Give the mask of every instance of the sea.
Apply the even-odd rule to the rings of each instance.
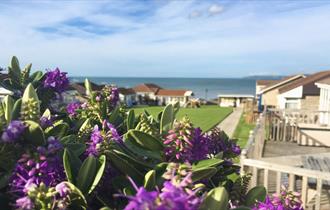
[[[172,89],[183,89],[192,90],[196,98],[201,98],[209,100],[214,99],[220,94],[248,94],[255,95],[255,85],[256,79],[252,78],[155,78],[145,77],[147,78],[139,77],[137,78],[135,77],[88,77],[89,80],[97,84],[114,84],[120,87],[130,88],[142,83],[153,83],[158,85],[163,88]],[[72,77],[69,79],[73,82],[83,82],[86,77]]]

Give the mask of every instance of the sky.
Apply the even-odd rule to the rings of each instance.
[[[330,1],[324,0],[319,1],[287,0],[268,1],[229,0],[225,1],[213,0],[183,0],[177,1],[155,0],[136,0],[132,1],[118,0],[107,1],[99,0],[89,1],[85,0],[57,1],[36,0],[26,1],[0,0],[0,66],[5,67],[9,64],[11,56],[16,55],[22,65],[32,62],[34,70],[53,69],[57,67],[73,76],[153,77],[239,77],[255,75],[285,75],[299,73],[309,73],[330,69]]]

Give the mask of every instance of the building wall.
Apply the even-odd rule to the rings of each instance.
[[[301,109],[306,110],[312,110],[314,111],[319,109],[319,103],[318,103],[320,99],[320,96],[304,96],[301,100]]]
[[[275,89],[271,90],[263,94],[262,95],[262,105],[265,106],[271,106],[276,107],[278,106],[278,102],[277,98],[278,94],[279,94],[278,89]]]

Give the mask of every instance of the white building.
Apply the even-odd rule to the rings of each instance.
[[[320,89],[319,110],[320,112],[320,124],[330,125],[330,78],[326,78],[328,79],[324,79],[316,83],[317,87],[321,88]]]
[[[120,101],[121,102],[125,104],[129,107],[130,107],[136,104],[136,95],[135,91],[131,88],[118,88],[119,93],[119,97]]]
[[[178,90],[164,89],[160,89],[156,94],[156,100],[158,103],[158,105],[161,105],[174,104],[178,102],[179,102],[180,106],[184,106],[191,98],[193,96],[193,92],[188,90]]]

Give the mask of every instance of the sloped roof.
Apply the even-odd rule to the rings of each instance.
[[[83,84],[82,86],[81,83],[70,83],[68,90],[76,90],[79,94],[83,95],[86,94],[86,90]]]
[[[314,74],[310,75],[306,77],[295,81],[279,89],[279,92],[282,93],[289,91],[300,86],[306,86],[306,91],[304,88],[304,92],[310,93],[308,92],[313,92],[317,89],[315,85],[315,82],[317,82],[323,79],[330,77],[330,71],[322,71]]]
[[[183,90],[167,89],[159,89],[157,93],[155,94],[158,96],[185,96],[185,94],[187,91],[188,90]]]
[[[163,89],[161,87],[155,84],[151,83],[143,83],[138,85],[134,87],[133,86],[133,90],[136,92],[151,92],[156,93],[159,89]]]
[[[319,81],[317,83],[330,85],[330,77],[328,78],[326,78]]]
[[[257,80],[256,83],[256,85],[262,86],[266,86],[277,83],[279,80]]]
[[[121,87],[119,88],[118,89],[119,93],[123,95],[131,95],[135,94],[135,91],[131,88],[125,88]]]
[[[299,74],[290,76],[286,77],[282,78],[284,79],[279,80],[276,82],[274,82],[274,83],[267,86],[260,91],[260,93],[264,93],[279,87],[287,85],[289,83],[291,83],[304,77],[304,75],[302,74]]]

